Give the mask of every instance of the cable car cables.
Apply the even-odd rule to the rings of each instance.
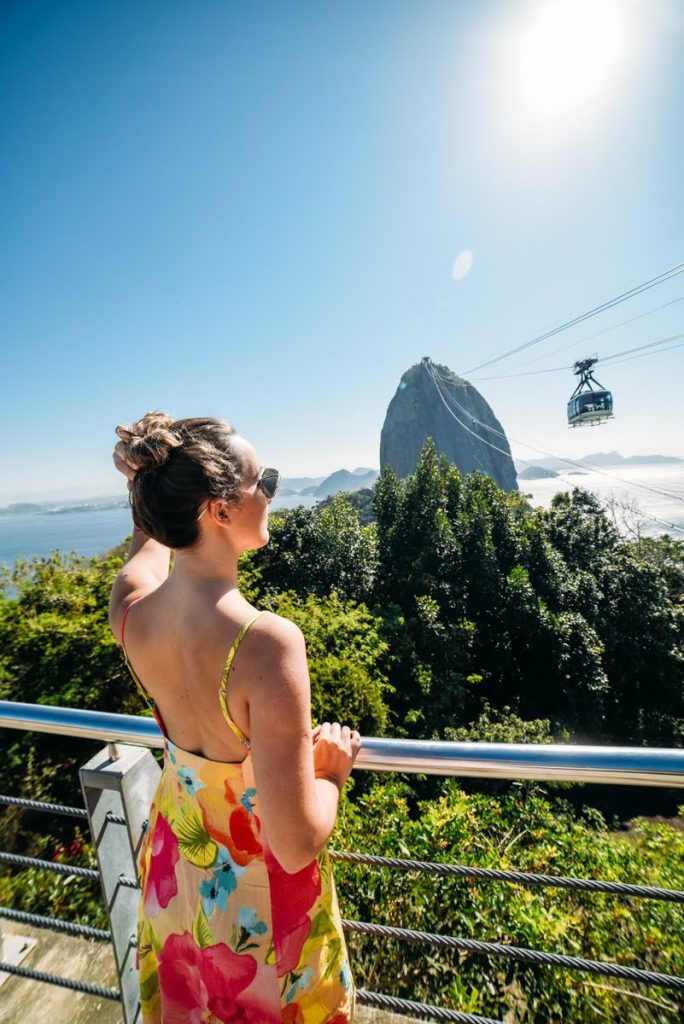
[[[676,265],[650,279],[607,301],[535,337],[528,341],[493,358],[467,370],[462,375],[472,373],[489,366],[529,348],[615,306],[675,277],[684,271],[684,262]]]
[[[586,347],[588,343],[599,337],[647,317],[666,308],[684,301],[684,295],[681,295],[619,322],[612,324],[579,339],[574,339],[548,351],[519,363],[517,369],[520,370],[525,367],[538,362],[558,353],[574,347]],[[471,378],[475,380],[502,379],[502,377]],[[510,375],[515,375],[516,367]]]
[[[628,349],[600,359],[602,365],[615,361],[620,362],[630,361],[629,358],[623,359],[619,357],[664,345],[670,345],[660,351],[669,351],[684,346],[684,333],[680,333],[649,343]],[[566,371],[572,369],[573,364],[529,371],[523,371],[488,377],[472,378],[476,382],[503,379],[528,375],[536,375],[553,372]],[[636,355],[631,358],[642,358]],[[678,344],[669,344],[674,342],[681,342]],[[659,353],[653,351],[654,355]]]

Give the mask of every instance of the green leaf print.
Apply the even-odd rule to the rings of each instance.
[[[211,838],[205,828],[200,813],[194,806],[185,805],[174,822],[173,830],[178,840],[179,852],[184,859],[195,866],[205,868],[211,866],[216,860],[218,852],[218,846]]]
[[[149,936],[151,947],[155,952],[155,953],[159,953],[161,951],[162,945],[161,941],[156,934],[151,924],[149,926]]]
[[[140,995],[143,1006],[149,1006],[159,993],[159,987],[158,974],[156,969],[146,977],[141,976],[140,985]]]
[[[158,962],[155,948],[146,941],[144,944],[139,945],[140,962],[139,960],[140,974],[139,978],[141,1003],[144,1014],[152,1012],[158,1004],[159,1000]],[[147,932],[147,938],[156,941],[151,928],[142,928],[142,931]]]
[[[313,920],[307,941],[320,936],[334,932],[335,928],[332,918],[326,909],[322,908],[316,915]]]
[[[332,973],[334,969],[338,966],[340,955],[342,951],[342,944],[340,938],[335,938],[330,941],[329,946],[327,951],[327,955],[322,972],[322,980],[326,980]]]
[[[142,955],[145,950],[151,950],[155,953],[159,953],[162,947],[162,943],[157,936],[149,919],[144,917],[138,927],[138,947]]]
[[[200,905],[193,921],[192,932],[193,937],[198,947],[203,948],[214,944],[214,938],[209,926],[208,920],[201,905]]]

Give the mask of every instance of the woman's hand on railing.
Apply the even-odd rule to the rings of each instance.
[[[361,746],[361,736],[357,730],[353,730],[347,725],[342,726],[339,722],[324,722],[312,730],[312,735],[314,762],[314,770],[316,778],[325,778],[335,783],[341,791],[351,771]]]

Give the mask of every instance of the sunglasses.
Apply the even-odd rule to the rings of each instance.
[[[281,478],[280,472],[274,468],[262,468],[257,481],[256,486],[262,490],[264,494],[268,499],[272,499],[275,495],[279,486]]]

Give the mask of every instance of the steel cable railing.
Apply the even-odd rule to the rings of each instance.
[[[37,971],[32,969],[7,963],[3,961],[0,965],[0,971],[33,980],[44,982],[61,987],[113,1001],[121,1002],[121,993],[116,989],[92,983],[85,982],[75,979],[71,979],[48,972]]]
[[[100,873],[96,870],[58,862],[44,860],[37,858],[4,852],[0,852],[0,864],[44,870],[58,874],[74,876],[93,881],[99,881]]]
[[[44,916],[0,906],[0,918],[30,925],[36,927],[61,932],[72,936],[111,942],[111,931],[79,924],[61,919],[48,916]]]
[[[85,939],[110,943],[112,939],[111,931],[84,925],[49,916],[40,915],[0,906],[0,919],[6,920]],[[100,998],[120,1002],[122,993],[117,989],[34,969],[0,961],[0,971],[16,976],[53,985]],[[74,865],[18,855],[0,851],[0,863],[26,868],[46,871],[65,876],[77,877],[91,882],[100,880],[100,871]],[[88,820],[85,808],[75,807],[0,794],[0,806],[15,806],[22,810],[35,811]],[[116,823],[125,824],[125,818],[109,814],[106,819]]]
[[[83,808],[73,807],[41,801],[32,800],[0,794],[0,805],[9,806],[17,806],[18,808],[72,817],[87,819],[87,811]],[[127,824],[124,817],[108,813],[105,820],[122,825]]]
[[[31,810],[71,817],[81,818],[87,821],[87,811],[83,808],[73,807],[42,801],[33,800],[0,794],[0,805],[9,806],[15,806],[21,809]]]
[[[365,864],[376,867],[448,877],[466,878],[481,881],[497,881],[528,886],[554,887],[569,890],[599,892],[615,895],[677,903],[684,903],[684,891],[629,884],[610,881],[546,875],[533,873],[419,861],[357,853],[349,851],[339,851],[331,849],[329,853],[332,859],[343,862]]]
[[[684,991],[684,978],[620,965],[534,950],[505,944],[487,942],[402,928],[343,919],[344,930],[350,933],[372,935],[416,943],[425,943],[435,947],[450,948],[475,954],[503,957],[513,961],[565,968]]]
[[[420,1017],[427,1017],[439,1021],[450,1021],[459,1024],[503,1024],[502,1021],[482,1016],[449,1009],[415,1001],[374,992],[359,987],[356,992],[356,1004],[384,1009],[404,1014],[408,1013]]]

